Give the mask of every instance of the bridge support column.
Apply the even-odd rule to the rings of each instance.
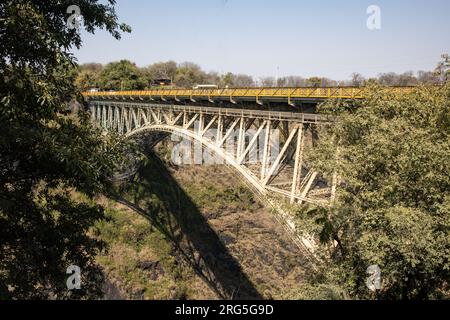
[[[107,108],[104,104],[102,107],[102,112],[101,110],[102,114],[101,116],[102,122],[101,121],[103,128],[107,128]]]
[[[114,106],[114,115],[113,130],[116,130],[118,133],[120,129],[120,108],[118,106]]]
[[[118,130],[119,134],[123,134],[124,132],[124,115],[125,109],[126,108],[122,107],[117,109],[119,109],[119,125]]]
[[[107,118],[108,118],[106,126],[107,129],[110,130],[112,129],[113,117],[113,106],[109,105],[107,107]]]
[[[138,128],[139,128],[140,124],[139,118],[137,114],[139,111],[139,109],[132,109],[131,111],[130,109],[131,115],[130,120],[130,124],[131,130]],[[134,128],[133,126],[134,123]]]
[[[245,159],[246,155],[251,151],[255,144],[257,142],[262,131],[266,125],[268,121],[264,121],[260,126],[245,150],[238,159],[238,163],[241,164],[242,164]],[[256,148],[253,150],[257,150]]]
[[[102,124],[101,119],[101,106],[97,106],[96,110],[97,112],[96,119],[98,123]]]
[[[194,146],[194,164],[199,165],[203,164],[203,146],[201,142],[197,140],[195,140],[193,144]],[[202,136],[203,134],[204,125],[205,119],[205,115],[201,113],[200,113],[198,122],[194,124],[194,131],[197,135]]]
[[[132,128],[131,121],[132,123],[132,112],[131,108],[127,108],[126,113],[127,111],[126,115],[126,119],[125,117],[126,123],[126,133],[131,132]]]
[[[241,117],[240,122],[237,147],[236,155],[236,159],[239,159],[243,151],[245,143],[245,133],[246,135],[245,129],[246,129],[245,125],[245,121],[244,117]]]
[[[268,120],[264,139],[262,162],[261,173],[261,181],[263,181],[265,177],[268,163],[268,159],[270,151],[270,140],[271,126],[271,122],[272,121]]]
[[[295,196],[298,192],[298,187],[300,180],[301,175],[302,163],[304,144],[304,126],[302,123],[298,131],[296,148],[295,155],[294,170],[292,183],[290,203],[294,203],[295,199]]]
[[[205,115],[201,113],[199,117],[199,120],[197,130],[198,130],[198,134],[202,134],[204,127],[205,119]]]
[[[91,119],[91,120],[95,122],[96,118],[95,116],[96,114],[96,107],[91,105],[90,107]]]
[[[216,144],[217,144],[222,140],[224,124],[223,122],[224,120],[222,115],[219,115],[218,118],[217,133],[216,140]]]
[[[278,167],[282,161],[285,156],[290,144],[298,130],[298,128],[295,128],[289,135],[282,149],[278,155],[274,162],[271,166],[267,174],[263,180],[263,185],[266,186],[269,182],[270,181],[273,174],[277,171],[278,171]]]

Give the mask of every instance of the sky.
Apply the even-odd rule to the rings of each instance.
[[[450,53],[450,0],[444,0],[233,0],[117,0],[117,12],[120,21],[129,24],[133,30],[130,34],[124,34],[119,42],[104,31],[98,31],[93,35],[82,31],[84,43],[82,49],[73,51],[80,63],[95,62],[104,63],[127,59],[142,67],[160,61],[174,60],[178,63],[188,61],[197,63],[206,71],[245,73],[256,77],[297,75],[305,77],[320,76],[340,80],[348,79],[354,71],[366,77],[371,77],[383,72],[397,72],[425,70],[433,70],[443,53]],[[369,5],[377,5],[380,9],[380,29],[371,30],[366,26],[371,14],[366,13]]]

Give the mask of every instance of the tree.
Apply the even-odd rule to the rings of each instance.
[[[313,216],[320,227],[320,238],[328,254],[322,275],[314,280],[317,286],[324,285],[339,289],[351,298],[413,299],[441,298],[449,294],[450,264],[450,168],[448,160],[450,156],[450,84],[443,87],[417,88],[410,94],[398,95],[376,85],[366,89],[364,100],[356,102],[330,101],[321,106],[321,112],[337,116],[333,125],[322,128],[320,132],[320,143],[308,160],[330,181],[336,176],[339,183],[337,196],[331,207],[318,209]],[[366,269],[376,263],[382,270],[382,288],[375,294],[371,294],[365,283],[367,276]]]
[[[276,84],[277,87],[286,87],[287,85],[287,78],[285,77],[281,77],[277,79]]]
[[[75,83],[78,90],[82,91],[86,91],[92,88],[94,88],[98,87],[99,83],[99,74],[89,70],[84,70],[80,72],[79,73],[75,79]]]
[[[438,65],[435,70],[435,74],[440,78],[440,82],[443,83],[445,83],[450,77],[450,62],[449,55],[447,54],[443,54],[442,57],[442,61],[439,62]]]
[[[305,80],[305,79],[299,76],[289,76],[287,77],[286,78],[286,86],[289,87],[301,87],[306,85]]]
[[[232,87],[233,85],[233,74],[231,72],[225,73],[227,74],[222,75],[220,83],[222,87]]]
[[[197,84],[201,84],[205,81],[207,77],[205,73],[201,70],[200,66],[194,63],[188,62],[183,62],[178,68],[176,72],[175,78],[175,82],[177,86],[189,88]]]
[[[379,76],[379,83],[383,85],[394,86],[412,86],[417,85],[419,81],[417,79],[412,71],[407,71],[409,72],[405,72],[402,74],[397,74],[393,72],[381,74]]]
[[[98,74],[102,71],[104,66],[100,63],[87,63],[79,65],[79,70],[82,71],[88,71]]]
[[[321,79],[321,86],[324,87],[330,87],[337,86],[338,84],[338,82],[334,80],[324,77],[322,78]]]
[[[114,62],[107,64],[100,74],[100,83],[102,88],[106,90],[142,90],[145,86],[145,81],[139,68],[133,63],[127,60],[122,60],[118,62]]]
[[[214,71],[211,71],[207,73],[206,78],[206,82],[209,84],[214,84],[218,86],[220,86],[221,77],[220,77],[219,73]]]
[[[364,77],[360,74],[358,73],[354,73],[350,76],[352,77],[351,81],[351,85],[353,86],[357,86],[358,87],[363,85],[364,83]]]
[[[379,83],[386,86],[392,86],[397,85],[398,81],[398,76],[397,74],[393,72],[388,72],[390,73],[384,73],[379,75],[378,78]]]
[[[399,75],[397,84],[395,85],[404,86],[414,86],[418,84],[418,81],[416,77],[415,76],[413,71],[409,71],[408,72],[404,72],[404,73]]]
[[[273,77],[265,77],[260,79],[261,85],[264,87],[274,87],[275,85],[275,78]]]
[[[90,90],[88,89],[96,88],[100,86],[100,74],[103,69],[103,65],[99,63],[86,63],[78,66],[76,70],[77,75],[75,81],[76,86],[78,90],[83,91]]]
[[[439,83],[439,78],[434,72],[428,71],[418,71],[417,76],[418,81],[420,84],[429,85],[435,85]]]
[[[95,256],[104,245],[89,234],[95,221],[104,217],[102,208],[92,202],[73,198],[76,191],[89,199],[99,192],[106,192],[110,186],[109,179],[114,169],[117,158],[117,141],[112,137],[103,137],[100,131],[91,125],[88,114],[82,111],[75,115],[67,115],[66,110],[69,100],[77,96],[74,85],[75,65],[70,50],[81,46],[80,32],[66,26],[67,15],[66,10],[72,1],[6,0],[0,3],[0,245],[0,299],[49,298],[56,299],[98,297],[100,293],[101,273],[94,261]],[[113,1],[109,1],[105,4],[90,0],[78,0],[78,4],[83,12],[84,28],[89,32],[94,32],[95,28],[104,28],[116,38],[120,38],[120,31],[130,31],[128,26],[118,24]],[[72,264],[78,265],[82,271],[82,289],[69,292],[66,287],[66,268]]]
[[[316,77],[311,77],[306,80],[307,85],[313,87],[321,87],[322,85],[322,78]]]
[[[169,61],[165,62],[161,62],[155,63],[151,65],[143,71],[143,72],[147,78],[147,82],[150,83],[154,82],[157,79],[170,79],[173,81],[175,77],[177,69],[177,65],[176,62],[172,61]]]
[[[254,80],[251,76],[244,74],[237,74],[233,76],[233,86],[236,87],[253,87],[255,84]]]

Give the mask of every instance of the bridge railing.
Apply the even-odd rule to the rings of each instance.
[[[256,99],[283,99],[287,100],[304,99],[329,99],[333,98],[348,99],[360,99],[364,97],[364,87],[298,87],[292,88],[276,87],[264,88],[252,87],[250,88],[233,88],[211,89],[158,89],[135,91],[112,91],[90,92],[84,92],[83,95],[87,97],[140,97],[163,98],[170,98],[174,99],[181,98],[188,98],[192,99],[201,97],[211,99],[249,98]],[[390,87],[383,89],[397,93],[407,93],[412,91],[415,87]]]

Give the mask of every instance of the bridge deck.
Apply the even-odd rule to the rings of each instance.
[[[88,98],[107,99],[139,99],[180,101],[185,100],[189,100],[194,102],[205,100],[210,102],[221,101],[228,101],[235,104],[238,100],[253,101],[260,104],[264,101],[279,101],[293,104],[298,101],[301,102],[317,102],[332,98],[347,99],[360,99],[364,97],[364,88],[358,87],[320,87],[316,88],[312,87],[280,88],[282,87],[265,88],[258,87],[254,88],[234,88],[212,89],[158,89],[139,91],[126,91],[84,92],[83,95]],[[390,87],[385,89],[391,92],[406,93],[411,92],[414,87]]]
[[[256,119],[282,121],[295,121],[299,123],[325,123],[334,121],[332,117],[324,115],[295,112],[271,111],[266,110],[250,109],[222,108],[215,107],[193,106],[170,105],[166,104],[148,103],[137,101],[132,102],[128,101],[110,101],[92,100],[91,103],[95,106],[114,106],[132,108],[151,108],[155,110],[161,109],[164,112],[183,112],[222,116],[233,117],[242,117],[248,119]]]

